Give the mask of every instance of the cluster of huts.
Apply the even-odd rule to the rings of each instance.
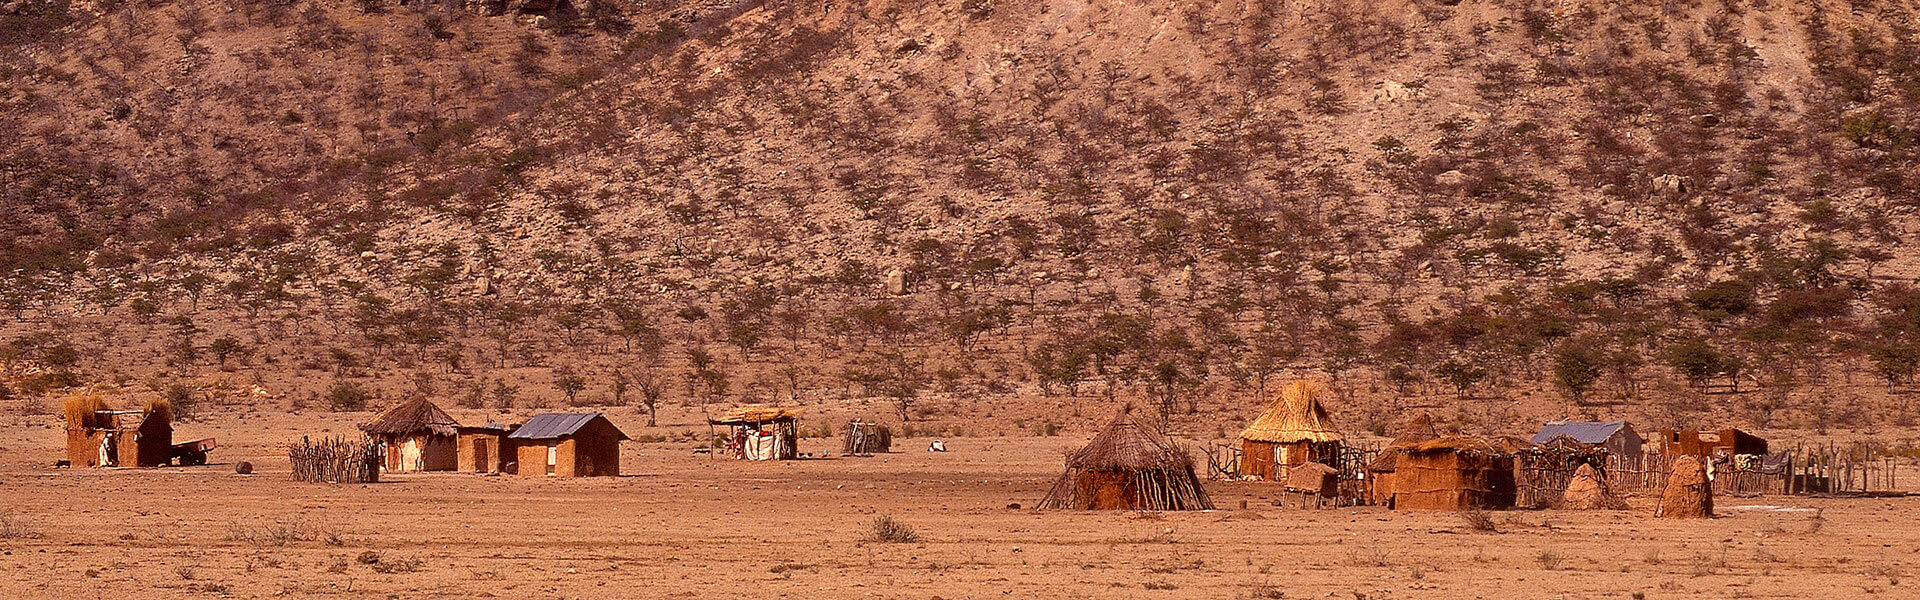
[[[1355,448],[1342,436],[1325,406],[1329,389],[1309,379],[1285,384],[1235,441],[1227,467],[1208,465],[1237,479],[1278,482],[1288,492],[1313,503],[1379,504],[1398,510],[1452,510],[1522,508],[1625,509],[1603,474],[1610,456],[1640,457],[1650,443],[1657,454],[1676,458],[1667,470],[1661,512],[1673,516],[1698,516],[1712,513],[1707,457],[1766,455],[1767,441],[1742,431],[1662,431],[1648,441],[1625,422],[1548,421],[1532,438],[1442,435],[1425,413],[1407,417],[1384,449]],[[563,477],[616,476],[620,474],[620,443],[630,438],[599,412],[539,413],[523,423],[464,425],[423,397],[393,407],[361,427],[370,443],[367,469],[396,473],[442,471]],[[1053,509],[1197,510],[1214,508],[1190,452],[1130,409],[1121,412],[1085,446],[1066,455],[1065,468],[1038,506]],[[73,466],[155,466],[203,459],[212,439],[176,446],[171,439],[171,412],[163,400],[140,410],[110,410],[98,396],[83,395],[67,402],[67,463]],[[798,407],[746,406],[707,420],[711,426],[727,428],[719,443],[725,456],[747,460],[798,459]],[[890,451],[891,431],[877,423],[856,420],[847,424],[843,452],[855,456]]]
[[[464,426],[424,397],[396,405],[360,428],[381,446],[381,468],[388,472],[452,471],[565,477],[618,476],[620,471],[620,442],[630,439],[605,417],[596,412],[538,414],[523,423],[511,425],[492,423],[476,426]]]
[[[1351,447],[1337,429],[1323,403],[1330,391],[1315,381],[1290,381],[1239,436],[1226,469],[1236,479],[1271,481],[1312,504],[1347,502],[1384,505],[1396,510],[1457,510],[1523,508],[1624,509],[1627,503],[1610,488],[1604,472],[1610,456],[1641,456],[1646,442],[1626,422],[1549,421],[1533,438],[1442,435],[1425,413],[1407,417],[1384,449],[1372,450]],[[1189,451],[1125,410],[1085,446],[1066,455],[1066,469],[1041,503],[1041,508],[1167,510],[1207,509],[1212,507]],[[1669,516],[1705,516],[1712,512],[1707,470],[1710,457],[1765,455],[1766,441],[1735,429],[1705,434],[1693,431],[1659,431],[1657,451],[1671,460],[1659,513]]]

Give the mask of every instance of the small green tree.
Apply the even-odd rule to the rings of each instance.
[[[1594,340],[1576,338],[1560,345],[1554,354],[1553,371],[1556,383],[1568,393],[1573,403],[1577,405],[1585,403],[1585,395],[1601,377],[1606,358],[1602,350]]]
[[[342,380],[336,382],[330,386],[325,396],[329,409],[335,412],[354,412],[366,410],[367,406],[374,400],[374,393],[354,382]]]

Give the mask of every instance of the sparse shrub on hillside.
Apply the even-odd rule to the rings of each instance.
[[[375,398],[374,394],[366,388],[354,382],[341,380],[336,382],[329,387],[325,395],[325,399],[330,410],[336,412],[354,412],[366,410]]]

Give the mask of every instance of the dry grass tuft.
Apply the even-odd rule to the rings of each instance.
[[[1494,520],[1486,510],[1472,509],[1459,513],[1462,519],[1471,531],[1490,533],[1498,533],[1498,527]]]
[[[344,539],[336,532],[313,525],[297,518],[291,518],[273,524],[254,526],[230,524],[225,539],[228,541],[245,543],[257,546],[284,546],[290,543],[319,541],[329,546],[339,546],[344,544]]]
[[[0,539],[21,539],[40,538],[40,533],[24,521],[16,518],[10,510],[8,511],[0,512]]]
[[[882,515],[874,520],[872,527],[867,537],[867,541],[883,543],[910,543],[918,541],[919,537],[914,528],[899,521],[890,515]]]

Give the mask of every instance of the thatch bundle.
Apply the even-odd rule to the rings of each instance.
[[[1604,478],[1600,477],[1591,464],[1583,464],[1574,472],[1561,497],[1559,508],[1565,510],[1626,510],[1628,506],[1625,500],[1612,493]]]
[[[420,434],[457,437],[459,424],[454,419],[423,396],[398,405],[381,414],[373,422],[360,426],[367,434],[377,436],[400,436]]]
[[[158,418],[166,422],[172,422],[174,418],[174,410],[171,402],[163,398],[157,398],[148,402],[146,409],[146,418]]]
[[[1666,484],[1657,516],[1669,518],[1711,518],[1713,513],[1711,482],[1707,479],[1702,457],[1688,455],[1678,457],[1673,461],[1671,473]]]
[[[104,412],[109,410],[103,396],[93,390],[86,390],[66,397],[63,409],[68,429],[105,429],[115,427],[116,421],[112,414]]]
[[[1085,446],[1066,455],[1066,469],[1038,506],[1043,509],[1206,510],[1214,507],[1201,486],[1189,452],[1124,409],[1107,427]]]

